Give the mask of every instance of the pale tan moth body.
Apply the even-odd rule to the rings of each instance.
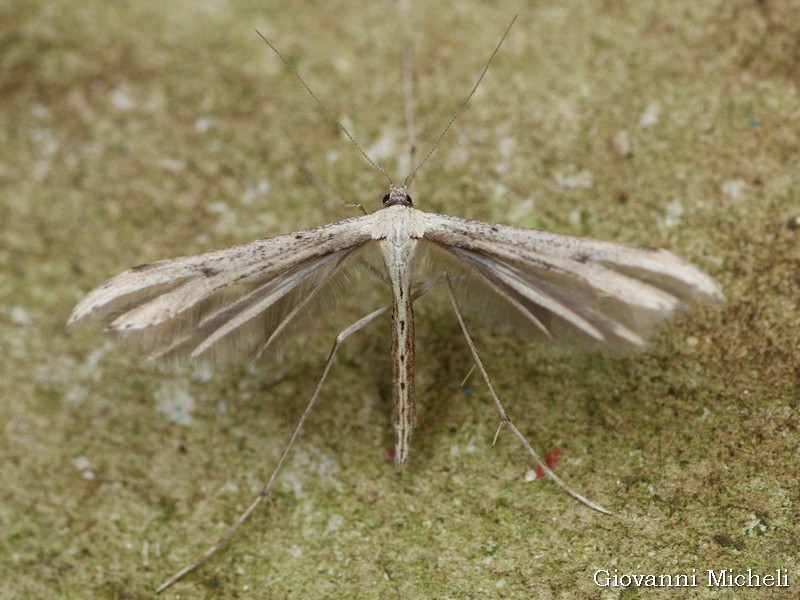
[[[392,332],[393,392],[393,420],[397,438],[395,450],[396,465],[403,468],[408,460],[410,434],[416,424],[415,389],[415,331],[411,283],[412,263],[418,239],[424,234],[424,221],[419,213],[411,208],[405,188],[392,188],[386,207],[378,213],[386,227],[384,232],[376,225],[376,231],[380,236],[380,247],[391,285],[392,295],[391,310]]]

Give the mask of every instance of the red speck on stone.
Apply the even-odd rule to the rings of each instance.
[[[563,448],[559,447],[555,447],[550,449],[547,453],[545,457],[545,462],[547,466],[551,469],[555,467],[560,457],[564,452]]]
[[[557,465],[559,457],[564,453],[563,448],[557,447],[553,447],[546,453],[544,461],[548,468],[553,469]],[[544,469],[537,465],[534,469],[537,476],[537,479],[545,477]]]

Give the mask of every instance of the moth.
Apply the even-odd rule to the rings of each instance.
[[[353,268],[376,276],[387,284],[391,301],[348,327],[337,337],[313,395],[262,492],[219,541],[158,588],[164,590],[218,549],[269,493],[276,476],[320,392],[341,341],[387,312],[391,315],[392,392],[396,466],[403,468],[409,459],[411,434],[415,425],[415,300],[436,285],[445,287],[476,364],[484,378],[501,417],[501,427],[508,427],[526,448],[530,455],[555,482],[581,501],[602,512],[609,512],[573,491],[549,469],[507,415],[476,349],[461,310],[461,302],[501,306],[500,312],[537,336],[556,342],[565,341],[607,349],[641,348],[653,326],[695,302],[722,303],[722,289],[704,272],[668,251],[484,222],[417,210],[407,188],[410,178],[425,163],[481,81],[512,25],[512,21],[473,88],[426,156],[400,186],[362,150],[340,122],[336,121],[367,160],[386,175],[390,186],[378,211],[313,228],[215,251],[137,266],[116,276],[87,295],[73,310],[68,325],[96,321],[107,324],[107,330],[145,347],[151,358],[238,356],[261,356],[271,351],[277,340],[314,308],[343,274]],[[287,62],[290,70],[329,114],[334,118]]]

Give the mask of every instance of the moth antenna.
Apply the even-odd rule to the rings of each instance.
[[[414,99],[414,80],[413,73],[414,69],[413,58],[413,43],[409,38],[404,44],[403,84],[404,96],[404,107],[408,144],[408,168],[415,164],[418,148],[414,115],[415,104]]]
[[[437,148],[443,138],[459,115],[466,106],[474,94],[488,70],[490,65],[495,57],[519,15],[515,15],[506,29],[497,45],[473,87],[467,96],[462,102],[449,121],[428,152],[422,160],[415,166],[404,180],[403,187],[406,187],[409,181],[415,174],[428,160]]]
[[[317,103],[338,126],[344,133],[370,165],[371,165],[379,171],[387,178],[390,187],[394,187],[393,181],[387,171],[373,160],[362,148],[353,136],[343,124],[328,108],[318,97],[295,69],[291,65],[283,55],[261,32],[256,29],[255,31],[270,48],[281,60],[292,75],[293,74],[311,96]]]

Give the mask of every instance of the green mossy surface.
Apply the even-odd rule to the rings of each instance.
[[[248,503],[267,475],[315,383],[336,328],[382,298],[339,298],[333,319],[322,319],[293,370],[278,378],[281,361],[209,371],[191,365],[158,371],[93,331],[64,329],[70,310],[87,291],[129,266],[322,224],[356,213],[309,180],[306,165],[344,197],[374,210],[386,189],[381,175],[371,170],[252,30],[267,34],[373,156],[399,178],[406,138],[402,91],[404,47],[414,47],[417,137],[424,152],[453,113],[514,13],[520,17],[476,96],[414,184],[419,209],[672,249],[710,273],[723,285],[728,301],[721,309],[701,308],[663,328],[647,353],[621,359],[549,351],[475,324],[476,341],[512,416],[538,449],[565,448],[557,473],[615,514],[605,518],[578,504],[548,481],[524,481],[529,462],[510,434],[490,446],[498,420],[484,385],[474,377],[469,396],[458,386],[472,362],[444,299],[421,299],[418,310],[419,420],[409,469],[400,476],[383,454],[391,446],[389,332],[385,321],[349,339],[273,496],[217,556],[166,593],[166,597],[199,598],[651,598],[665,591],[599,589],[591,579],[597,569],[660,574],[720,569],[789,570],[793,590],[760,590],[760,599],[800,594],[800,432],[800,96],[800,5],[797,1],[545,2],[465,2],[450,6],[379,2],[5,2],[0,9],[0,471],[0,596],[7,598],[147,598],[158,584],[208,545]],[[179,423],[164,402],[183,397],[189,419]],[[701,586],[685,596],[723,598],[747,594],[747,589],[713,594]],[[626,131],[632,154],[621,151],[621,132]]]

